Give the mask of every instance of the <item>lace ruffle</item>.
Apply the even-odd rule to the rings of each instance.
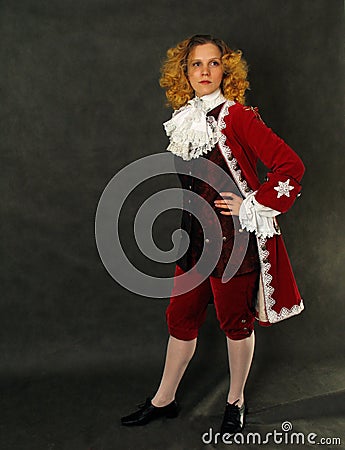
[[[191,160],[211,151],[221,137],[221,132],[214,117],[206,115],[208,112],[225,101],[225,99],[221,93],[220,88],[214,93],[201,97],[196,97],[189,101],[187,105],[174,112],[172,118],[163,124],[167,135],[170,139],[170,143],[167,149],[176,155],[181,157],[185,160]]]
[[[276,234],[280,234],[279,228],[275,226],[275,221],[274,217],[281,213],[280,212],[265,206],[256,201],[254,194],[257,192],[252,192],[248,197],[244,199],[240,207],[239,218],[242,228],[250,232],[254,232],[259,237],[269,238]]]

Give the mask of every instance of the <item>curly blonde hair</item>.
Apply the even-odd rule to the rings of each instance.
[[[223,79],[221,85],[221,89],[225,98],[236,101],[242,104],[245,104],[245,92],[249,87],[249,83],[247,80],[248,67],[246,62],[242,57],[242,52],[239,50],[233,50],[221,39],[215,38],[210,35],[195,35],[182,41],[172,48],[168,49],[166,58],[161,68],[160,86],[166,90],[167,106],[171,106],[175,110],[185,105],[190,99],[194,97],[194,91],[189,82],[187,75],[187,67],[188,57],[192,49],[196,46],[211,43],[217,46],[221,52],[221,58],[223,69]]]

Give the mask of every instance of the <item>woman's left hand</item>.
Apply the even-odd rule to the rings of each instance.
[[[214,203],[217,208],[221,209],[220,213],[224,215],[234,215],[238,216],[239,214],[240,207],[243,201],[243,199],[235,194],[231,192],[221,192],[220,195],[225,198],[223,199],[215,200]]]

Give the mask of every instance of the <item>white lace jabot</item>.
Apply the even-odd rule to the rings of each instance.
[[[167,149],[176,155],[181,157],[185,160],[190,160],[210,151],[219,140],[221,133],[214,117],[205,115],[210,111],[227,100],[222,94],[219,87],[215,92],[201,97],[195,97],[184,106],[174,112],[171,119],[163,124],[167,135],[170,139],[170,143]]]

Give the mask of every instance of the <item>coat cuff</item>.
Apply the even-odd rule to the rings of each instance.
[[[266,180],[260,187],[257,192],[256,198],[258,202],[283,213],[287,212],[293,204],[296,198],[300,195],[301,185],[295,179],[288,175],[282,174],[278,172],[268,173]]]
[[[255,198],[256,191],[244,199],[241,205],[239,213],[239,220],[242,228],[250,232],[254,232],[259,237],[264,237],[266,238],[271,237],[276,234],[280,234],[279,228],[276,223],[275,218],[280,212],[259,203]]]

